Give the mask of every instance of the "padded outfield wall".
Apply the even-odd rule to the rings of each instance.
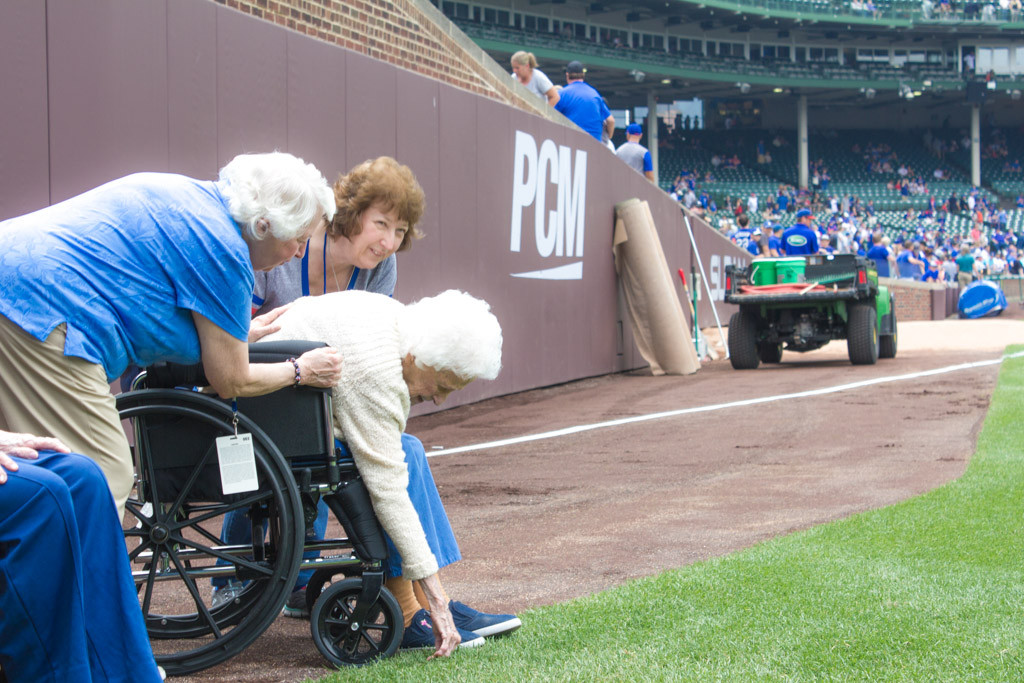
[[[405,301],[457,287],[489,300],[505,329],[505,368],[497,381],[480,383],[453,396],[453,404],[644,366],[625,325],[612,256],[613,205],[632,196],[649,201],[671,269],[691,267],[691,251],[680,209],[663,193],[579,130],[393,65],[203,0],[8,0],[0,5],[0,79],[4,93],[0,124],[0,220],[57,202],[111,179],[142,170],[177,172],[210,179],[235,154],[283,149],[314,163],[330,178],[367,158],[387,154],[411,166],[426,191],[429,206],[420,227],[428,235],[399,257],[400,277],[396,297]],[[747,260],[743,253],[707,226],[693,222],[701,257],[717,297],[721,299],[725,264]],[[699,310],[703,325],[713,321],[706,295]]]

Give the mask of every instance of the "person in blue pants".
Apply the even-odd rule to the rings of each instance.
[[[0,431],[0,667],[10,683],[73,683],[95,681],[146,683],[161,681],[163,677],[154,660],[132,577],[114,501],[102,471],[92,459],[71,452],[56,439]]]

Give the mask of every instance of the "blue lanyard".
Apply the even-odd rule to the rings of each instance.
[[[308,267],[309,263],[309,242],[307,241],[306,248],[302,260],[302,269],[301,280],[302,296],[310,296]],[[327,294],[326,266],[327,240],[328,238],[326,230],[325,233],[322,254],[322,260],[323,294]],[[353,266],[353,272],[346,289],[349,290],[354,289],[360,269],[357,267]]]

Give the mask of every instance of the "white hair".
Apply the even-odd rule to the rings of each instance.
[[[501,367],[502,331],[497,318],[492,314],[488,303],[459,290],[448,290],[435,296],[422,299],[406,306],[399,321],[400,351],[403,357],[410,353],[419,367],[428,366],[438,371],[449,370],[464,380],[496,378]]]
[[[262,239],[268,234],[279,240],[286,241],[300,235],[306,227],[316,219],[324,215],[328,222],[333,218],[336,208],[332,189],[318,168],[288,153],[274,152],[262,154],[243,154],[236,157],[220,170],[219,178],[228,184],[224,191],[232,218],[243,226],[244,231],[253,239]],[[263,218],[269,223],[269,231],[256,231],[256,224]]]

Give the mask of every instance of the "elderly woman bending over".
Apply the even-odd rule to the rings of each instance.
[[[50,207],[0,223],[0,421],[0,430],[52,435],[75,451],[93,456],[103,471],[121,513],[134,481],[132,458],[108,384],[131,364],[143,366],[163,360],[185,363],[204,362],[212,388],[224,397],[261,395],[287,386],[296,380],[292,363],[249,365],[247,349],[254,270],[268,270],[302,254],[309,234],[335,214],[332,192],[320,172],[292,155],[275,153],[238,156],[221,170],[219,181],[204,181],[167,173],[138,173],[114,181]],[[330,387],[341,373],[341,358],[334,349],[318,349],[299,358],[300,383]]]
[[[436,530],[418,514],[408,491],[409,473],[403,448],[403,433],[412,404],[428,400],[440,405],[450,393],[466,386],[475,378],[495,379],[500,369],[502,337],[500,326],[487,303],[462,292],[451,290],[406,306],[383,295],[354,291],[302,298],[277,320],[282,330],[268,338],[323,341],[337,348],[345,359],[345,369],[333,392],[335,436],[347,445],[369,491],[376,514],[400,556],[399,577],[394,562],[388,569],[388,586],[399,600],[409,633],[432,632],[436,656],[447,656],[464,639],[481,645],[481,638],[457,630],[452,607],[458,616],[459,603],[449,603],[438,580],[439,546]],[[419,608],[411,581],[424,592],[430,615]]]

